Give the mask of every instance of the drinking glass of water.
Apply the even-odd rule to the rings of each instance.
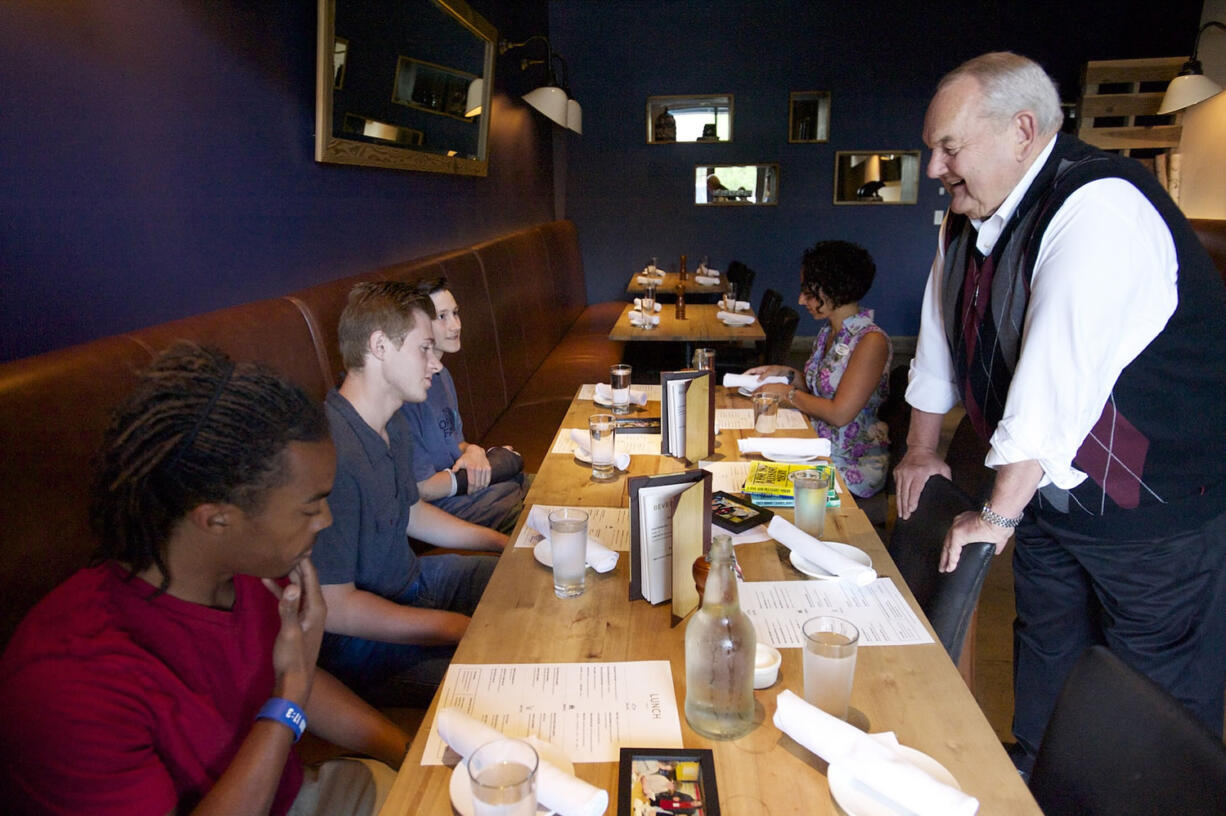
[[[795,501],[794,519],[797,527],[814,538],[820,538],[823,533],[830,483],[828,473],[815,469],[792,473],[789,477],[793,485]]]
[[[592,480],[601,482],[613,480],[616,476],[614,463],[615,457],[616,419],[612,414],[594,414],[589,419],[590,448],[592,471]]]
[[[474,816],[534,816],[537,808],[536,783],[538,757],[534,748],[526,741],[503,738],[495,740],[479,747],[468,758],[468,771],[471,782]]]
[[[614,414],[623,415],[629,413],[629,397],[632,369],[631,365],[619,364],[610,367],[610,381],[612,393],[612,409]]]
[[[803,656],[804,700],[833,716],[846,721],[853,683],[859,631],[851,622],[835,617],[824,616],[809,619],[803,624],[804,648]]]
[[[550,547],[555,594],[558,598],[569,598],[581,596],[585,590],[586,552],[588,536],[588,512],[575,508],[560,508],[549,513],[549,527]]]

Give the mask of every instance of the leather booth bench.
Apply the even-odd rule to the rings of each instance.
[[[87,519],[94,458],[112,409],[134,387],[135,375],[160,350],[181,339],[217,346],[239,361],[263,361],[292,379],[318,400],[339,381],[342,370],[337,342],[337,323],[352,284],[365,280],[391,279],[409,281],[445,274],[461,308],[464,348],[444,361],[454,376],[467,439],[488,444],[510,444],[525,455],[525,470],[535,472],[579,384],[607,379],[608,366],[621,361],[622,345],[606,339],[624,304],[616,302],[587,306],[583,271],[575,227],[570,221],[556,221],[462,248],[322,284],[278,298],[241,305],[0,365],[0,481],[5,493],[0,514],[0,649],[29,608],[89,559],[94,544]]]

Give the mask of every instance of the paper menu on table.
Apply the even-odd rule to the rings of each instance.
[[[752,408],[740,408],[734,409],[722,408],[716,410],[716,426],[722,430],[729,430],[750,429],[754,427],[754,417]]]
[[[712,474],[712,491],[723,491],[731,493],[741,493],[752,462],[747,461],[735,461],[715,462],[703,460],[698,466]]]
[[[494,664],[451,664],[440,689],[438,711],[452,705],[509,737],[534,735],[559,747],[574,762],[618,762],[622,745],[662,748],[682,748],[679,715],[669,661],[615,662]],[[443,765],[446,748],[432,721],[421,765]]]
[[[777,413],[777,428],[780,430],[791,430],[806,429],[810,427],[809,420],[799,410],[793,409],[779,409]]]
[[[648,401],[654,401],[659,402],[661,398],[661,387],[657,384],[632,384],[631,388],[636,391],[641,391],[646,392]],[[583,400],[594,400],[596,384],[582,384],[576,396],[576,399]]]
[[[594,538],[607,548],[625,553],[630,549],[629,509],[625,507],[612,507],[584,506],[580,508],[588,514],[588,529],[589,537]],[[524,524],[515,542],[514,547],[534,547],[542,538],[539,531],[534,530],[530,525]],[[537,505],[545,508],[548,513],[561,507],[550,505]]]
[[[660,455],[661,434],[618,433],[616,437],[616,452],[634,455]],[[566,428],[561,428],[558,433],[551,448],[549,453],[560,454],[574,454],[577,447],[570,434],[572,429]],[[588,428],[578,429],[582,435],[587,436]]]
[[[918,617],[889,578],[882,577],[864,587],[841,581],[796,581],[742,582],[739,587],[741,607],[753,622],[759,639],[777,648],[800,648],[803,644],[802,625],[808,618],[829,615],[850,620],[860,631],[859,646],[924,644],[934,642]]]

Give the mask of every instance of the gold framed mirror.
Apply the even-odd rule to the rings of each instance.
[[[835,157],[834,204],[915,204],[917,200],[920,163],[920,151],[881,150],[877,151],[837,151]]]
[[[734,206],[773,205],[778,203],[779,164],[717,165],[696,165],[695,174],[695,191],[694,204],[699,205]]]
[[[728,142],[732,140],[733,98],[731,94],[713,94],[696,96],[681,95],[649,96],[647,102],[646,123],[647,143],[660,144],[681,142],[702,143]]]
[[[318,0],[316,127],[315,159],[320,162],[479,176],[488,174],[488,126],[497,30],[462,0]]]

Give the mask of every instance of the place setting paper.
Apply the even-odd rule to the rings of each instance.
[[[843,618],[854,624],[860,631],[860,646],[915,645],[935,642],[889,577],[880,577],[863,587],[844,581],[785,581],[743,582],[738,586],[741,607],[753,622],[759,639],[777,648],[800,648],[804,641],[802,629],[804,621],[812,617],[829,615]]]
[[[616,450],[618,454],[661,456],[661,434],[618,433],[616,437]],[[585,436],[589,433],[587,428],[577,429],[561,428],[558,433],[550,450],[550,453],[574,455],[577,445],[571,435],[573,430]]]
[[[572,762],[618,762],[623,744],[651,748],[682,748],[679,714],[669,661],[630,661],[620,662],[493,664],[451,664],[440,689],[438,711],[453,707],[509,737],[535,736],[560,748]],[[446,765],[447,746],[438,733],[437,722],[432,721],[421,765]]]
[[[632,387],[636,390],[642,391],[646,393],[648,401],[660,402],[661,398],[661,386],[658,384],[634,384]],[[589,383],[581,385],[577,394],[577,399],[590,401],[594,399],[596,395],[596,384]]]
[[[717,428],[731,430],[748,430],[754,428],[754,412],[752,408],[716,409],[716,418]],[[809,428],[809,424],[800,411],[793,409],[779,409],[777,413],[777,430],[801,430]]]
[[[579,508],[588,514],[588,535],[609,549],[622,552],[628,552],[630,548],[629,509],[625,507],[584,506]],[[544,537],[542,532],[533,528],[530,523],[525,522],[514,544],[515,547],[532,548]],[[533,511],[543,510],[545,518],[551,512],[564,506],[544,505],[533,505]]]

